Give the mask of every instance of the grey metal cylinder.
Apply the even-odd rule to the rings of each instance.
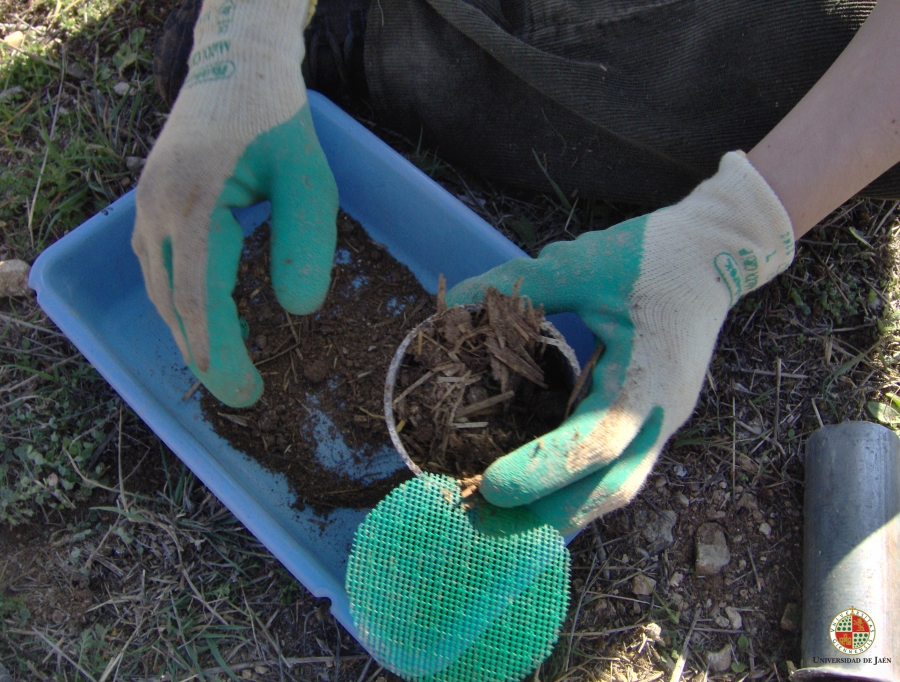
[[[805,465],[806,471],[804,513],[804,570],[801,669],[793,674],[792,681],[839,679],[874,680],[896,682],[900,676],[900,438],[889,429],[870,422],[851,422],[820,428],[807,440]]]

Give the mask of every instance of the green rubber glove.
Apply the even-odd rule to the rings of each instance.
[[[137,213],[132,245],[140,261],[148,294],[169,327],[189,368],[220,401],[238,408],[252,404],[261,396],[263,384],[242,340],[236,306],[232,298],[242,246],[242,232],[230,209],[271,201],[271,277],[278,301],[289,313],[308,314],[320,306],[327,292],[336,241],[337,188],[314,130],[301,71],[304,53],[303,24],[309,13],[309,0],[205,0],[197,23],[189,74],[164,128],[149,157],[137,188]]]
[[[788,266],[793,257],[794,245],[790,220],[780,201],[742,153],[732,152],[723,157],[717,174],[676,205],[604,230],[585,234],[574,241],[550,244],[537,259],[516,259],[454,287],[448,294],[449,304],[474,302],[492,285],[507,294],[521,277],[521,293],[550,313],[576,312],[606,348],[594,370],[589,395],[558,429],[497,460],[486,472],[480,491],[489,502],[504,507],[527,504],[546,521],[565,534],[579,529],[591,520],[630,501],[640,489],[669,436],[689,418],[698,397],[718,333],[728,311],[741,295],[763,284]]]

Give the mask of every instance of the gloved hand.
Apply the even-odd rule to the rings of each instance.
[[[249,406],[261,396],[263,383],[243,344],[233,293],[242,246],[242,230],[230,211],[268,199],[271,203],[271,278],[278,301],[288,312],[305,315],[321,305],[327,292],[336,240],[337,189],[313,127],[301,70],[304,20],[308,20],[309,0],[205,0],[196,27],[189,73],[167,122],[148,159],[137,189],[137,213],[132,245],[140,261],[148,294],[168,326],[192,371],[218,399],[234,407]]]
[[[457,285],[447,294],[448,304],[475,302],[491,284],[508,295],[521,277],[521,293],[550,313],[575,311],[606,347],[594,370],[589,395],[558,429],[497,460],[486,471],[480,490],[488,502],[505,507],[527,504],[545,520],[565,534],[630,501],[639,490],[667,439],[690,415],[697,400],[718,333],[728,311],[740,296],[768,281],[790,264],[794,251],[791,222],[779,199],[742,153],[732,152],[722,158],[718,172],[680,203],[604,230],[585,234],[574,241],[550,244],[537,259],[516,259]]]

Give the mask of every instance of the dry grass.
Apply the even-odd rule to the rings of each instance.
[[[803,444],[816,427],[852,419],[896,418],[891,395],[898,393],[897,258],[898,202],[855,200],[843,206],[801,241],[794,266],[778,280],[742,300],[727,320],[695,416],[671,442],[638,502],[590,526],[574,543],[572,609],[556,652],[534,675],[533,680],[786,680],[788,659],[797,662],[798,635],[779,629],[783,606],[800,591],[789,549],[801,542]],[[328,613],[327,604],[309,595],[139,421],[28,298],[0,301],[0,455],[7,486],[27,485],[18,517],[8,510],[0,534],[0,662],[19,680],[335,680],[367,682],[395,679],[369,658]],[[167,6],[158,2],[6,2],[0,3],[2,33],[26,32],[25,56],[1,46],[0,85],[3,179],[0,189],[0,257],[28,259],[130,187],[162,121],[148,70],[149,49]],[[416,144],[377,131],[509,237],[534,254],[546,243],[619,222],[642,210],[551,194],[545,197],[501,190],[465,176]],[[731,521],[747,535],[748,556],[717,593],[746,610],[741,634],[720,626],[721,609],[706,587],[689,576],[691,532],[709,514]],[[651,553],[641,527],[667,509],[677,512],[672,545]],[[708,671],[706,653],[730,644],[738,667],[720,675]],[[753,492],[772,537],[757,535],[758,519],[736,503],[743,492]],[[657,581],[651,595],[633,594],[637,575]],[[133,83],[141,97],[123,98],[113,91],[116,82]],[[129,58],[128,45],[136,57],[121,70],[114,59]]]

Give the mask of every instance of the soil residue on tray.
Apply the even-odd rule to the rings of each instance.
[[[422,324],[411,339],[397,377],[392,402],[399,437],[411,459],[423,470],[466,480],[479,476],[494,460],[557,427],[564,418],[574,379],[564,356],[555,345],[559,342],[542,332],[543,309],[533,307],[528,300],[516,294],[507,297],[491,287],[486,293],[483,306],[447,308],[439,291],[437,305],[440,314]]]
[[[391,257],[383,246],[373,242],[355,220],[341,212],[338,217],[338,242],[330,289],[322,309],[304,317],[287,314],[277,302],[269,277],[269,225],[260,226],[245,242],[234,299],[240,316],[249,326],[247,346],[265,384],[263,396],[255,405],[244,409],[230,408],[202,389],[201,408],[214,430],[236,448],[272,471],[285,475],[301,509],[308,506],[323,516],[338,507],[370,508],[411,474],[392,448],[383,416],[383,397],[386,373],[395,351],[409,330],[434,312],[434,302],[408,269]]]

